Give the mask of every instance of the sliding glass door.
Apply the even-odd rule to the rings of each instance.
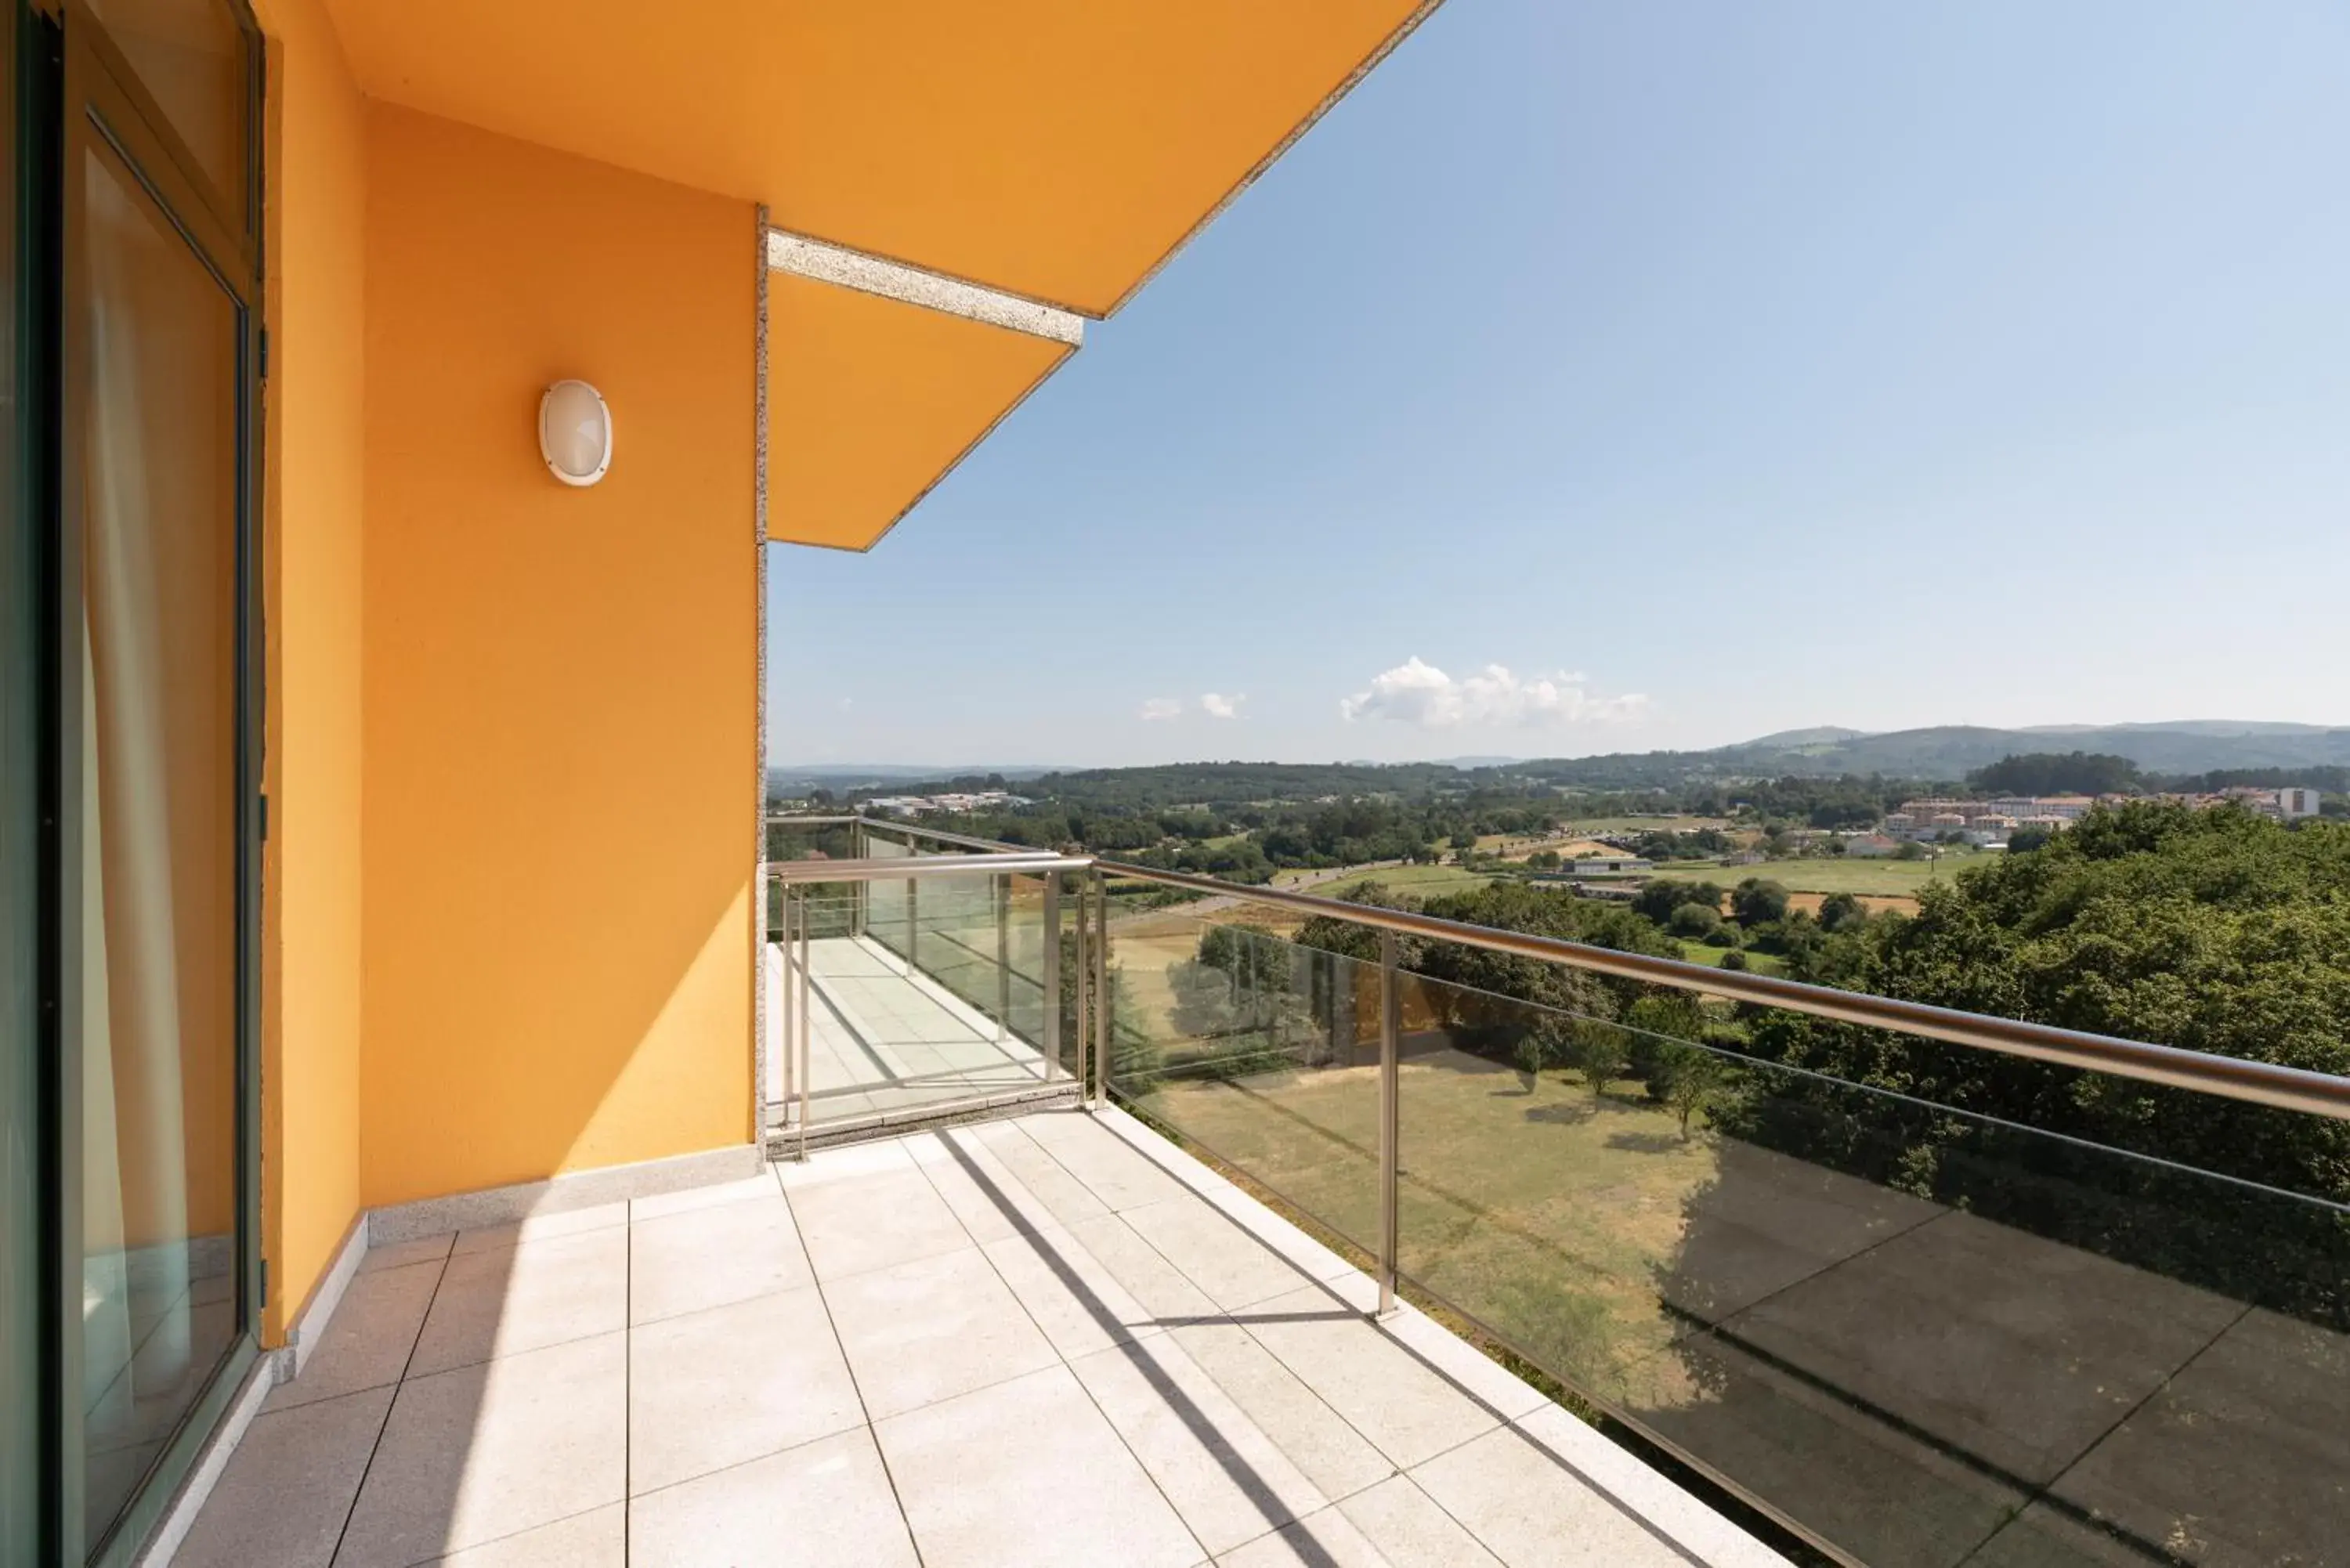
[[[29,279],[26,275],[26,140],[17,82],[26,16],[14,5],[0,11],[0,1564],[32,1563],[40,1550],[44,1480],[42,1374],[48,1324],[44,1311],[44,1214],[51,1207],[44,1170],[41,990],[40,764],[43,582],[36,498],[27,460],[35,434],[29,414],[37,376],[26,363]]]
[[[49,653],[57,691],[53,752],[61,820],[55,872],[59,1002],[59,1282],[65,1309],[57,1392],[63,1529],[82,1560],[120,1560],[137,1547],[253,1352],[258,1304],[252,1114],[258,764],[251,441],[257,304],[252,165],[254,38],[237,13],[195,0],[109,0],[65,13],[60,196],[63,236],[60,490]]]

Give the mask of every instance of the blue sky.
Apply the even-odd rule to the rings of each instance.
[[[771,548],[771,753],[779,762],[1112,764],[1179,760],[1527,756],[1719,744],[1791,726],[2095,722],[2211,716],[2350,724],[2350,9],[2325,3],[1626,4],[1451,0],[868,556]]]

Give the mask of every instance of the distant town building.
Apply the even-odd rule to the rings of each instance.
[[[2283,820],[2292,820],[2318,815],[2320,812],[2320,791],[2303,786],[2288,786],[2276,791],[2277,803]]]
[[[1846,856],[1855,857],[1884,857],[1898,854],[1901,846],[1901,840],[1886,833],[1865,833],[1850,836],[1844,840]]]
[[[1030,800],[998,789],[973,793],[949,793],[930,796],[888,796],[869,798],[863,803],[866,809],[895,815],[916,816],[931,813],[966,814],[981,810],[1018,808],[1032,804]]]
[[[1608,875],[1644,874],[1654,870],[1654,864],[1648,859],[1631,856],[1587,856],[1564,863],[1556,871],[1535,874],[1537,881],[1570,880]]]

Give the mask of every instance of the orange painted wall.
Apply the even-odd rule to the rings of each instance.
[[[758,257],[754,208],[416,113],[369,107],[363,744],[367,762],[362,1198],[371,1207],[748,1141],[751,1133],[750,875],[755,804],[754,322]],[[536,409],[544,386],[569,375],[598,384],[614,410],[615,463],[601,485],[573,491],[550,478],[536,450]]]
[[[273,802],[273,835],[264,852],[263,1243],[273,1274],[265,1338],[273,1345],[307,1299],[359,1213],[361,995],[361,522],[364,501],[365,107],[319,0],[267,0],[259,16],[269,36],[266,245],[271,264],[266,303],[275,358],[265,395],[264,566],[267,630],[266,787]]]

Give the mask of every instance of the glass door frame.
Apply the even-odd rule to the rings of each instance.
[[[81,0],[65,0],[56,194],[62,261],[54,298],[59,301],[57,504],[50,527],[48,685],[53,698],[45,739],[52,802],[44,904],[56,961],[46,967],[51,1015],[48,1167],[52,1223],[47,1251],[54,1323],[47,1387],[48,1535],[62,1563],[128,1564],[144,1546],[256,1360],[264,1290],[259,1172],[260,919],[264,698],[259,465],[263,292],[259,224],[262,51],[260,34],[242,0],[224,0],[245,35],[247,188],[234,209],[217,196],[132,67]],[[87,1538],[81,1397],[82,1105],[80,826],[81,748],[65,743],[66,719],[82,711],[81,622],[90,367],[84,167],[93,155],[109,161],[182,238],[237,306],[234,777],[235,931],[236,1320],[231,1345],[123,1512],[96,1542]]]

